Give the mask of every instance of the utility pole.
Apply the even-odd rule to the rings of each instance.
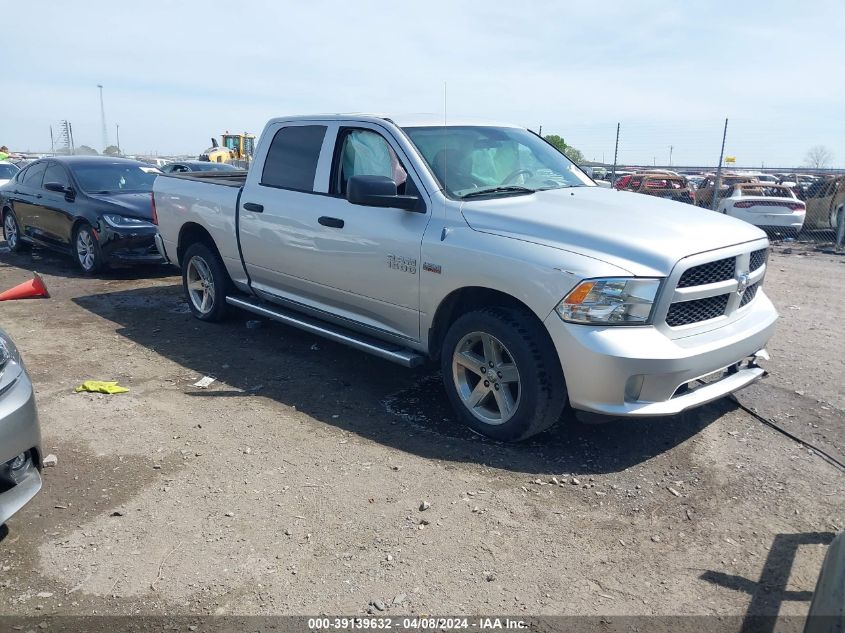
[[[51,149],[51,153],[55,154],[55,146],[52,125],[50,125],[49,129],[50,129]]]
[[[711,205],[711,210],[715,210],[717,205],[721,184],[721,177],[722,167],[728,122],[728,118],[726,118],[724,128],[719,161],[717,168],[715,187],[712,198]]]
[[[539,128],[539,136],[543,137],[542,136],[542,125],[540,125]]]
[[[104,107],[103,92],[103,84],[97,84],[99,92],[101,111],[102,137],[102,143],[103,151],[108,145],[108,136],[106,120]]]
[[[72,129],[72,125],[69,120],[67,123],[67,128],[69,137],[70,145],[70,153],[71,155],[75,154],[75,146]]]
[[[120,149],[119,125],[120,124],[115,124],[116,126],[116,145],[119,153],[122,154],[122,152]]]
[[[670,168],[672,165],[673,146],[671,144],[669,147],[669,162],[668,164]]]
[[[612,171],[611,180],[612,185],[615,181],[616,172],[617,166],[617,162],[619,141],[620,131],[620,123],[617,123],[616,138],[614,156]]]

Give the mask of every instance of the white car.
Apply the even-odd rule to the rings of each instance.
[[[20,170],[15,164],[5,161],[0,161],[0,186],[4,185],[10,181]]]
[[[726,196],[720,201],[717,211],[753,224],[770,232],[784,232],[797,233],[803,227],[806,211],[804,202],[797,199],[792,189],[787,186],[766,183],[754,182],[734,185]]]

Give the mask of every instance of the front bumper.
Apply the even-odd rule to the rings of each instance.
[[[765,356],[765,345],[773,333],[777,314],[769,299],[760,291],[743,318],[717,329],[673,340],[654,327],[598,327],[564,323],[554,311],[547,318],[545,322],[561,361],[570,403],[575,409],[617,417],[673,415],[728,395],[762,377],[765,371],[754,363],[732,370],[719,379],[693,390],[685,389],[688,383],[728,368],[750,357]]]
[[[32,384],[26,372],[22,372],[13,384],[0,395],[0,465],[23,453],[29,453],[32,463],[24,470],[18,484],[8,488],[0,488],[0,526],[4,523],[30,500],[34,497],[41,487],[41,476],[39,470],[42,458],[40,429],[38,421]]]
[[[108,261],[132,264],[153,264],[164,263],[164,259],[159,252],[155,242],[156,228],[120,229],[112,227],[104,221],[100,221],[99,242],[101,251]]]

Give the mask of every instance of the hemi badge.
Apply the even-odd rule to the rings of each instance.
[[[442,269],[440,265],[432,264],[433,263],[424,262],[423,266],[423,270],[433,273],[437,274],[441,274]]]

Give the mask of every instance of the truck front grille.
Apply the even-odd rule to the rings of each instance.
[[[759,287],[760,283],[756,283],[746,289],[743,294],[742,298],[740,302],[739,307],[743,307],[749,303],[753,300]]]
[[[683,288],[709,284],[729,280],[733,278],[735,273],[736,261],[736,257],[731,257],[693,267],[685,271],[678,283],[678,288]]]
[[[751,253],[750,260],[750,271],[754,271],[761,267],[766,261],[768,252],[768,249],[761,249]]]
[[[674,295],[665,317],[665,324],[673,328],[705,322],[723,316],[731,316],[739,309],[752,303],[762,285],[768,254],[768,247],[694,265],[682,271],[674,288],[670,287],[666,290]],[[751,282],[743,291],[738,290]]]
[[[674,327],[705,321],[724,315],[731,294],[724,294],[697,300],[673,303],[670,308],[665,321],[669,326]]]

